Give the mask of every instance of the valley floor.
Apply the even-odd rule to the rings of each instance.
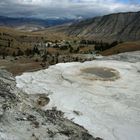
[[[50,101],[48,105],[43,108],[48,109],[56,106],[60,110],[64,112],[66,117],[72,120],[78,124],[84,126],[93,136],[97,136],[101,137],[105,140],[139,140],[140,136],[140,85],[139,87],[140,79],[140,51],[136,52],[133,52],[121,54],[113,56],[100,58],[96,60],[92,61],[88,61],[83,63],[75,62],[77,63],[62,63],[49,67],[48,69],[30,73],[25,73],[20,76],[16,76],[17,86],[18,87],[29,94],[40,94],[44,93],[49,95]],[[92,73],[88,72],[82,71],[90,68],[94,69]],[[99,71],[96,69],[103,69]],[[110,74],[110,72],[113,73],[115,74]]]
[[[60,55],[58,59],[58,62],[56,62],[50,63],[50,60],[46,60],[46,62],[42,62],[41,58],[39,57],[32,57],[32,58],[24,56],[14,57],[8,56],[4,59],[0,58],[0,69],[5,69],[11,73],[15,76],[20,75],[25,72],[31,72],[40,70],[48,68],[51,65],[55,65],[56,63],[65,62],[71,62],[75,61],[82,62],[89,60],[94,60],[94,55],[90,54],[68,54],[70,55],[66,54],[68,55]]]
[[[41,62],[35,62],[35,60],[33,59],[21,57],[16,60],[12,57],[9,56],[5,59],[0,59],[0,67],[1,69],[5,69],[13,74],[14,76],[19,75],[20,75],[25,72],[35,71],[43,69],[41,65],[40,66]],[[46,67],[47,69],[47,66]]]

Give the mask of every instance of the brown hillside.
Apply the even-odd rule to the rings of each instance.
[[[117,13],[89,19],[83,20],[82,21],[71,24],[72,25],[58,26],[53,28],[49,28],[53,31],[60,32],[62,32],[70,36],[75,36],[80,38],[83,37],[86,39],[96,40],[101,41],[101,40],[105,42],[121,41],[135,41],[140,40],[140,12],[128,12],[124,13]]]
[[[107,56],[105,55],[110,55],[126,52],[128,52],[140,50],[140,41],[135,41],[137,42],[128,42],[120,44],[110,49],[104,51],[100,54]]]

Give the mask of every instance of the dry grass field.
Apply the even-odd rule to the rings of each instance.
[[[126,42],[118,45],[110,49],[106,50],[102,52],[101,53],[101,54],[107,56],[105,55],[110,55],[126,52],[128,52],[140,50],[140,41],[136,41],[134,42]]]

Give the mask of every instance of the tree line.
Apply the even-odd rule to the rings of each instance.
[[[87,40],[81,40],[80,43],[82,45],[95,45],[95,50],[98,51],[103,51],[111,48],[121,43],[123,42],[119,41],[121,42],[115,41],[111,43],[109,43],[101,41]]]

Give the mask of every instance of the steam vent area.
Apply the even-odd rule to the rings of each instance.
[[[25,73],[22,75],[16,77],[17,87],[29,94],[45,94],[48,96],[49,100],[43,107],[44,110],[56,107],[64,113],[65,117],[71,120],[87,129],[91,135],[102,138],[105,140],[140,140],[140,75],[140,52],[138,51],[136,52],[125,53],[121,54],[107,57],[100,57],[95,60],[82,63],[77,62],[67,63],[62,63],[52,66],[47,69],[36,72]]]

